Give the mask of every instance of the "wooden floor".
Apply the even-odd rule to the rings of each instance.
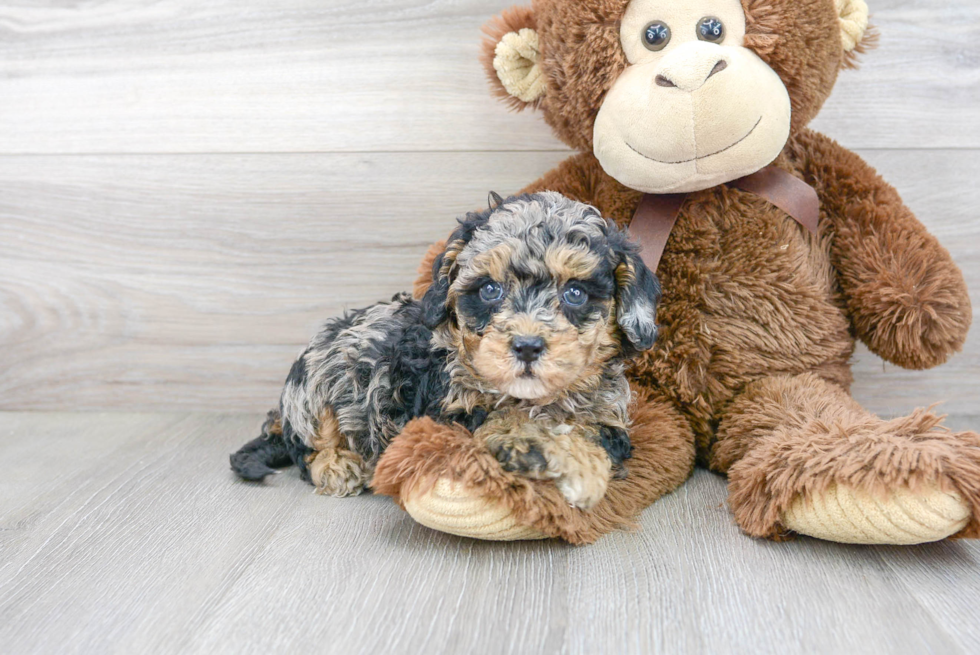
[[[750,539],[738,533],[725,506],[725,481],[704,471],[643,514],[640,530],[609,535],[590,547],[574,547],[555,542],[485,543],[444,535],[419,526],[385,497],[330,498],[318,496],[290,470],[261,486],[238,482],[227,468],[227,454],[257,429],[259,415],[6,413],[2,417],[0,507],[0,649],[4,653],[367,653],[786,653],[980,653],[980,542],[947,542],[911,548],[851,547],[806,539],[780,544]]]

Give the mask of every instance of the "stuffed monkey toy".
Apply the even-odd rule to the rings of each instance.
[[[980,437],[972,432],[950,432],[930,410],[886,421],[864,410],[848,393],[855,338],[889,362],[912,370],[939,366],[962,347],[973,315],[963,277],[946,250],[929,234],[888,183],[855,154],[807,127],[833,89],[836,78],[869,45],[868,8],[863,0],[533,0],[531,6],[510,9],[488,24],[483,58],[496,94],[515,109],[537,108],[559,138],[578,152],[524,190],[552,190],[589,204],[633,233],[663,284],[658,344],[632,364],[632,456],[625,479],[613,481],[603,501],[589,511],[570,508],[552,484],[508,474],[467,431],[422,420],[408,424],[379,463],[372,486],[396,498],[418,521],[439,530],[486,539],[560,538],[584,544],[615,528],[630,525],[641,510],[684,482],[696,463],[727,476],[733,518],[747,535],[776,539],[797,533],[847,543],[912,544],[952,537],[976,537],[980,528]],[[416,294],[428,285],[431,261],[445,244],[436,244],[421,267]]]

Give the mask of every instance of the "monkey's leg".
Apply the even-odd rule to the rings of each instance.
[[[973,432],[951,433],[940,426],[941,418],[921,409],[908,416],[885,421],[867,412],[842,389],[812,374],[766,378],[752,383],[727,408],[710,454],[712,469],[729,474],[729,503],[739,526],[751,536],[777,538],[791,531],[837,542],[876,544],[913,544],[939,540],[954,535],[977,536],[980,510],[980,437]]]
[[[694,462],[694,436],[690,426],[671,401],[655,393],[634,386],[635,403],[630,434],[634,450],[628,462],[628,477],[611,480],[601,501],[587,511],[571,507],[555,484],[549,481],[538,481],[504,471],[483,443],[458,426],[439,425],[430,419],[417,419],[409,423],[388,447],[378,463],[372,484],[376,492],[392,496],[420,523],[445,532],[487,540],[515,540],[557,536],[575,544],[590,543],[611,530],[635,525],[639,513],[663,495],[677,488],[690,475]]]

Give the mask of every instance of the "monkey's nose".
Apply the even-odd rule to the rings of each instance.
[[[686,44],[670,55],[660,63],[657,73],[654,77],[654,82],[658,87],[675,88],[685,92],[691,93],[698,90],[707,83],[709,79],[725,70],[729,67],[729,62],[725,56],[717,52],[717,46],[701,47],[705,44]]]
[[[534,362],[540,358],[545,349],[545,343],[543,338],[537,337],[522,336],[520,337],[515,337],[512,342],[512,349],[518,360],[528,363]]]

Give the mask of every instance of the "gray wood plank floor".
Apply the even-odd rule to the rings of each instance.
[[[948,542],[911,548],[850,547],[806,539],[781,544],[751,540],[737,532],[725,505],[725,480],[701,470],[679,490],[644,512],[640,530],[611,534],[592,546],[574,547],[554,542],[484,543],[440,534],[419,526],[385,497],[334,499],[317,496],[290,471],[262,486],[237,482],[227,468],[227,454],[256,431],[259,415],[4,413],[0,445],[0,642],[3,653],[257,653],[268,652],[383,653],[787,653],[980,653],[980,543]],[[976,421],[956,416],[953,424]]]

